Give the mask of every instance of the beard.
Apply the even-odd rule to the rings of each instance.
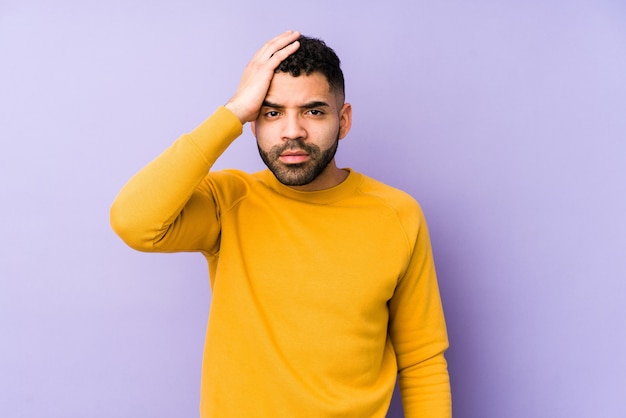
[[[309,184],[317,178],[326,168],[333,159],[338,148],[339,136],[337,136],[336,141],[328,148],[322,151],[320,148],[301,139],[290,139],[283,144],[274,146],[268,151],[263,150],[257,145],[261,157],[264,163],[281,183],[287,186],[301,186]],[[303,163],[293,164],[284,164],[279,161],[279,156],[287,150],[303,150],[309,155],[309,159]]]

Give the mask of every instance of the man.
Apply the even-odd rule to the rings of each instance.
[[[448,374],[444,353],[448,344],[426,223],[418,204],[408,195],[349,169],[337,168],[334,157],[338,143],[350,130],[353,109],[344,100],[344,82],[337,55],[321,41],[289,31],[267,42],[247,65],[235,95],[195,130],[179,138],[172,146],[133,177],[116,198],[111,210],[112,227],[129,246],[142,251],[200,251],[208,260],[212,297],[203,362],[200,410],[202,417],[385,417],[398,373],[406,417],[451,417]],[[218,157],[240,135],[244,124],[250,123],[260,154],[269,169],[252,175],[235,170],[208,172]]]

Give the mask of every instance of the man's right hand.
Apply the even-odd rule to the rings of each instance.
[[[252,59],[247,65],[242,76],[239,86],[234,96],[224,105],[237,116],[243,124],[256,120],[260,109],[269,89],[275,70],[283,60],[296,51],[300,46],[298,40],[300,32],[288,31],[267,42],[263,47],[258,50]]]

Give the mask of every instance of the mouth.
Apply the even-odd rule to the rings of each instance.
[[[288,150],[283,152],[283,153],[279,155],[279,160],[285,164],[297,164],[305,162],[309,159],[309,154],[302,150]]]

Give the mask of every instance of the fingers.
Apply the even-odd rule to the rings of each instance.
[[[278,61],[277,65],[287,57],[298,49],[299,45],[297,41],[300,36],[299,32],[290,30],[281,34],[267,42],[257,53],[257,58],[265,62],[270,61]]]
[[[292,54],[298,49],[300,45],[298,41],[295,41],[280,49],[274,53],[270,57],[270,61],[274,61],[277,66],[285,59]]]

